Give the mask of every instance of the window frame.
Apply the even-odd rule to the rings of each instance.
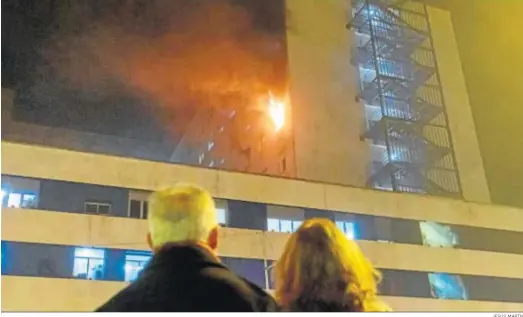
[[[128,283],[132,282],[137,278],[140,273],[146,266],[152,258],[152,254],[138,253],[132,252],[128,252],[125,254],[124,263],[124,282],[128,282]],[[132,270],[128,270],[127,267],[130,263],[137,263],[137,267],[141,268],[135,272],[130,272]],[[134,259],[130,259],[130,257],[140,257],[147,258],[147,260],[143,259],[144,260]],[[129,278],[131,273],[135,274],[134,278]]]
[[[93,201],[89,200],[84,202],[84,213],[90,215],[98,215],[103,216],[110,215],[112,212],[112,204],[109,202],[105,202]],[[87,208],[89,205],[94,206],[96,206],[96,213],[87,212]],[[100,213],[100,208],[101,206],[106,207],[108,207],[108,209],[107,213]]]
[[[356,227],[356,223],[353,221],[336,220],[335,223],[336,227],[342,231],[345,237],[346,237],[350,240],[357,240]],[[350,237],[348,230],[347,230],[349,226],[351,227],[350,233]]]
[[[106,251],[105,249],[86,247],[75,247],[73,254],[73,270],[72,274],[73,278],[80,279],[91,280],[95,280],[94,270],[92,274],[90,273],[91,265],[93,261],[101,261],[101,265],[102,273],[102,277],[105,272],[105,261]],[[86,274],[85,278],[78,277],[79,275],[84,273],[76,273],[78,275],[75,275],[76,268],[78,262],[82,261],[85,260],[85,265],[86,270]],[[93,256],[77,255],[77,251],[84,251],[82,250],[88,251],[86,250],[97,251],[101,251],[101,256],[96,256],[94,253]]]
[[[459,274],[446,273],[436,272],[430,272],[426,275],[429,283],[431,297],[435,299],[454,300],[470,300],[468,290],[462,278]],[[451,285],[452,289],[456,291],[460,296],[459,298],[455,296],[437,296],[438,288],[435,284],[436,279],[441,280],[448,286],[450,284],[445,282],[443,278],[452,279],[454,283]],[[457,290],[454,289],[457,288]]]
[[[223,207],[218,207],[217,205],[216,210],[217,220],[219,225],[222,226],[227,226],[229,221],[228,212],[227,208]],[[223,213],[223,222],[220,222],[220,218],[222,218],[218,215],[221,213]]]
[[[299,227],[303,224],[303,220],[288,219],[280,218],[269,218],[268,216],[267,221],[267,231],[270,232],[291,233],[293,233],[297,231]],[[290,224],[291,232],[286,231],[282,231],[282,221],[291,223]],[[271,230],[269,224],[272,221],[277,221],[278,225],[278,229],[277,231]]]
[[[148,213],[148,200],[143,200],[135,198],[129,197],[127,217],[129,218],[138,219],[147,219]],[[137,218],[131,216],[131,201],[135,201],[139,202],[139,217]]]

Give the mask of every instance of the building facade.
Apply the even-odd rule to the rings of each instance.
[[[392,193],[192,167],[2,142],[2,311],[86,311],[91,310],[134,279],[151,255],[145,243],[147,206],[146,194],[159,187],[180,181],[197,183],[209,189],[216,198],[219,218],[223,226],[218,253],[232,270],[266,289],[272,289],[270,266],[279,256],[289,235],[306,219],[314,217],[328,217],[352,239],[356,239],[364,251],[384,275],[379,290],[395,310],[422,311],[519,311],[523,309],[523,279],[520,270],[523,265],[523,210],[508,207],[471,203],[449,199],[401,193]]]

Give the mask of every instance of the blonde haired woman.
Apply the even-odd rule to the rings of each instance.
[[[345,312],[390,311],[389,307],[378,299],[377,292],[377,283],[380,279],[380,275],[364,255],[356,243],[346,238],[333,222],[327,219],[311,219],[304,222],[300,228],[291,236],[286,245],[283,254],[275,266],[275,297],[284,310],[299,312]]]

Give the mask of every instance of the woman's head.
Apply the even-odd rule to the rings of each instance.
[[[366,311],[376,304],[377,281],[380,276],[363,254],[356,243],[346,238],[342,232],[329,219],[311,219],[304,222],[302,226],[289,238],[282,255],[275,267],[276,296],[282,306],[287,309],[291,308],[299,301],[312,301],[341,304],[355,311]]]

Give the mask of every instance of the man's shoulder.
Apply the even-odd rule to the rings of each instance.
[[[164,311],[251,312],[272,312],[277,311],[277,305],[271,296],[254,284],[238,276],[222,265],[213,265],[200,269],[187,271],[175,278],[172,274],[158,271],[144,275],[136,281],[118,293],[106,303],[96,310],[100,312]]]
[[[218,301],[221,297],[223,301],[226,301],[234,299],[238,304],[242,303],[250,306],[252,310],[248,311],[277,311],[277,306],[273,298],[261,288],[255,284],[235,274],[225,267],[214,267],[212,268],[208,268],[202,272],[207,288],[214,290],[208,295],[212,296],[215,295]]]
[[[131,284],[126,287],[116,294],[106,302],[96,309],[96,312],[125,312],[134,311],[133,307],[138,301],[138,300],[143,294],[141,290],[137,289],[135,284]]]

